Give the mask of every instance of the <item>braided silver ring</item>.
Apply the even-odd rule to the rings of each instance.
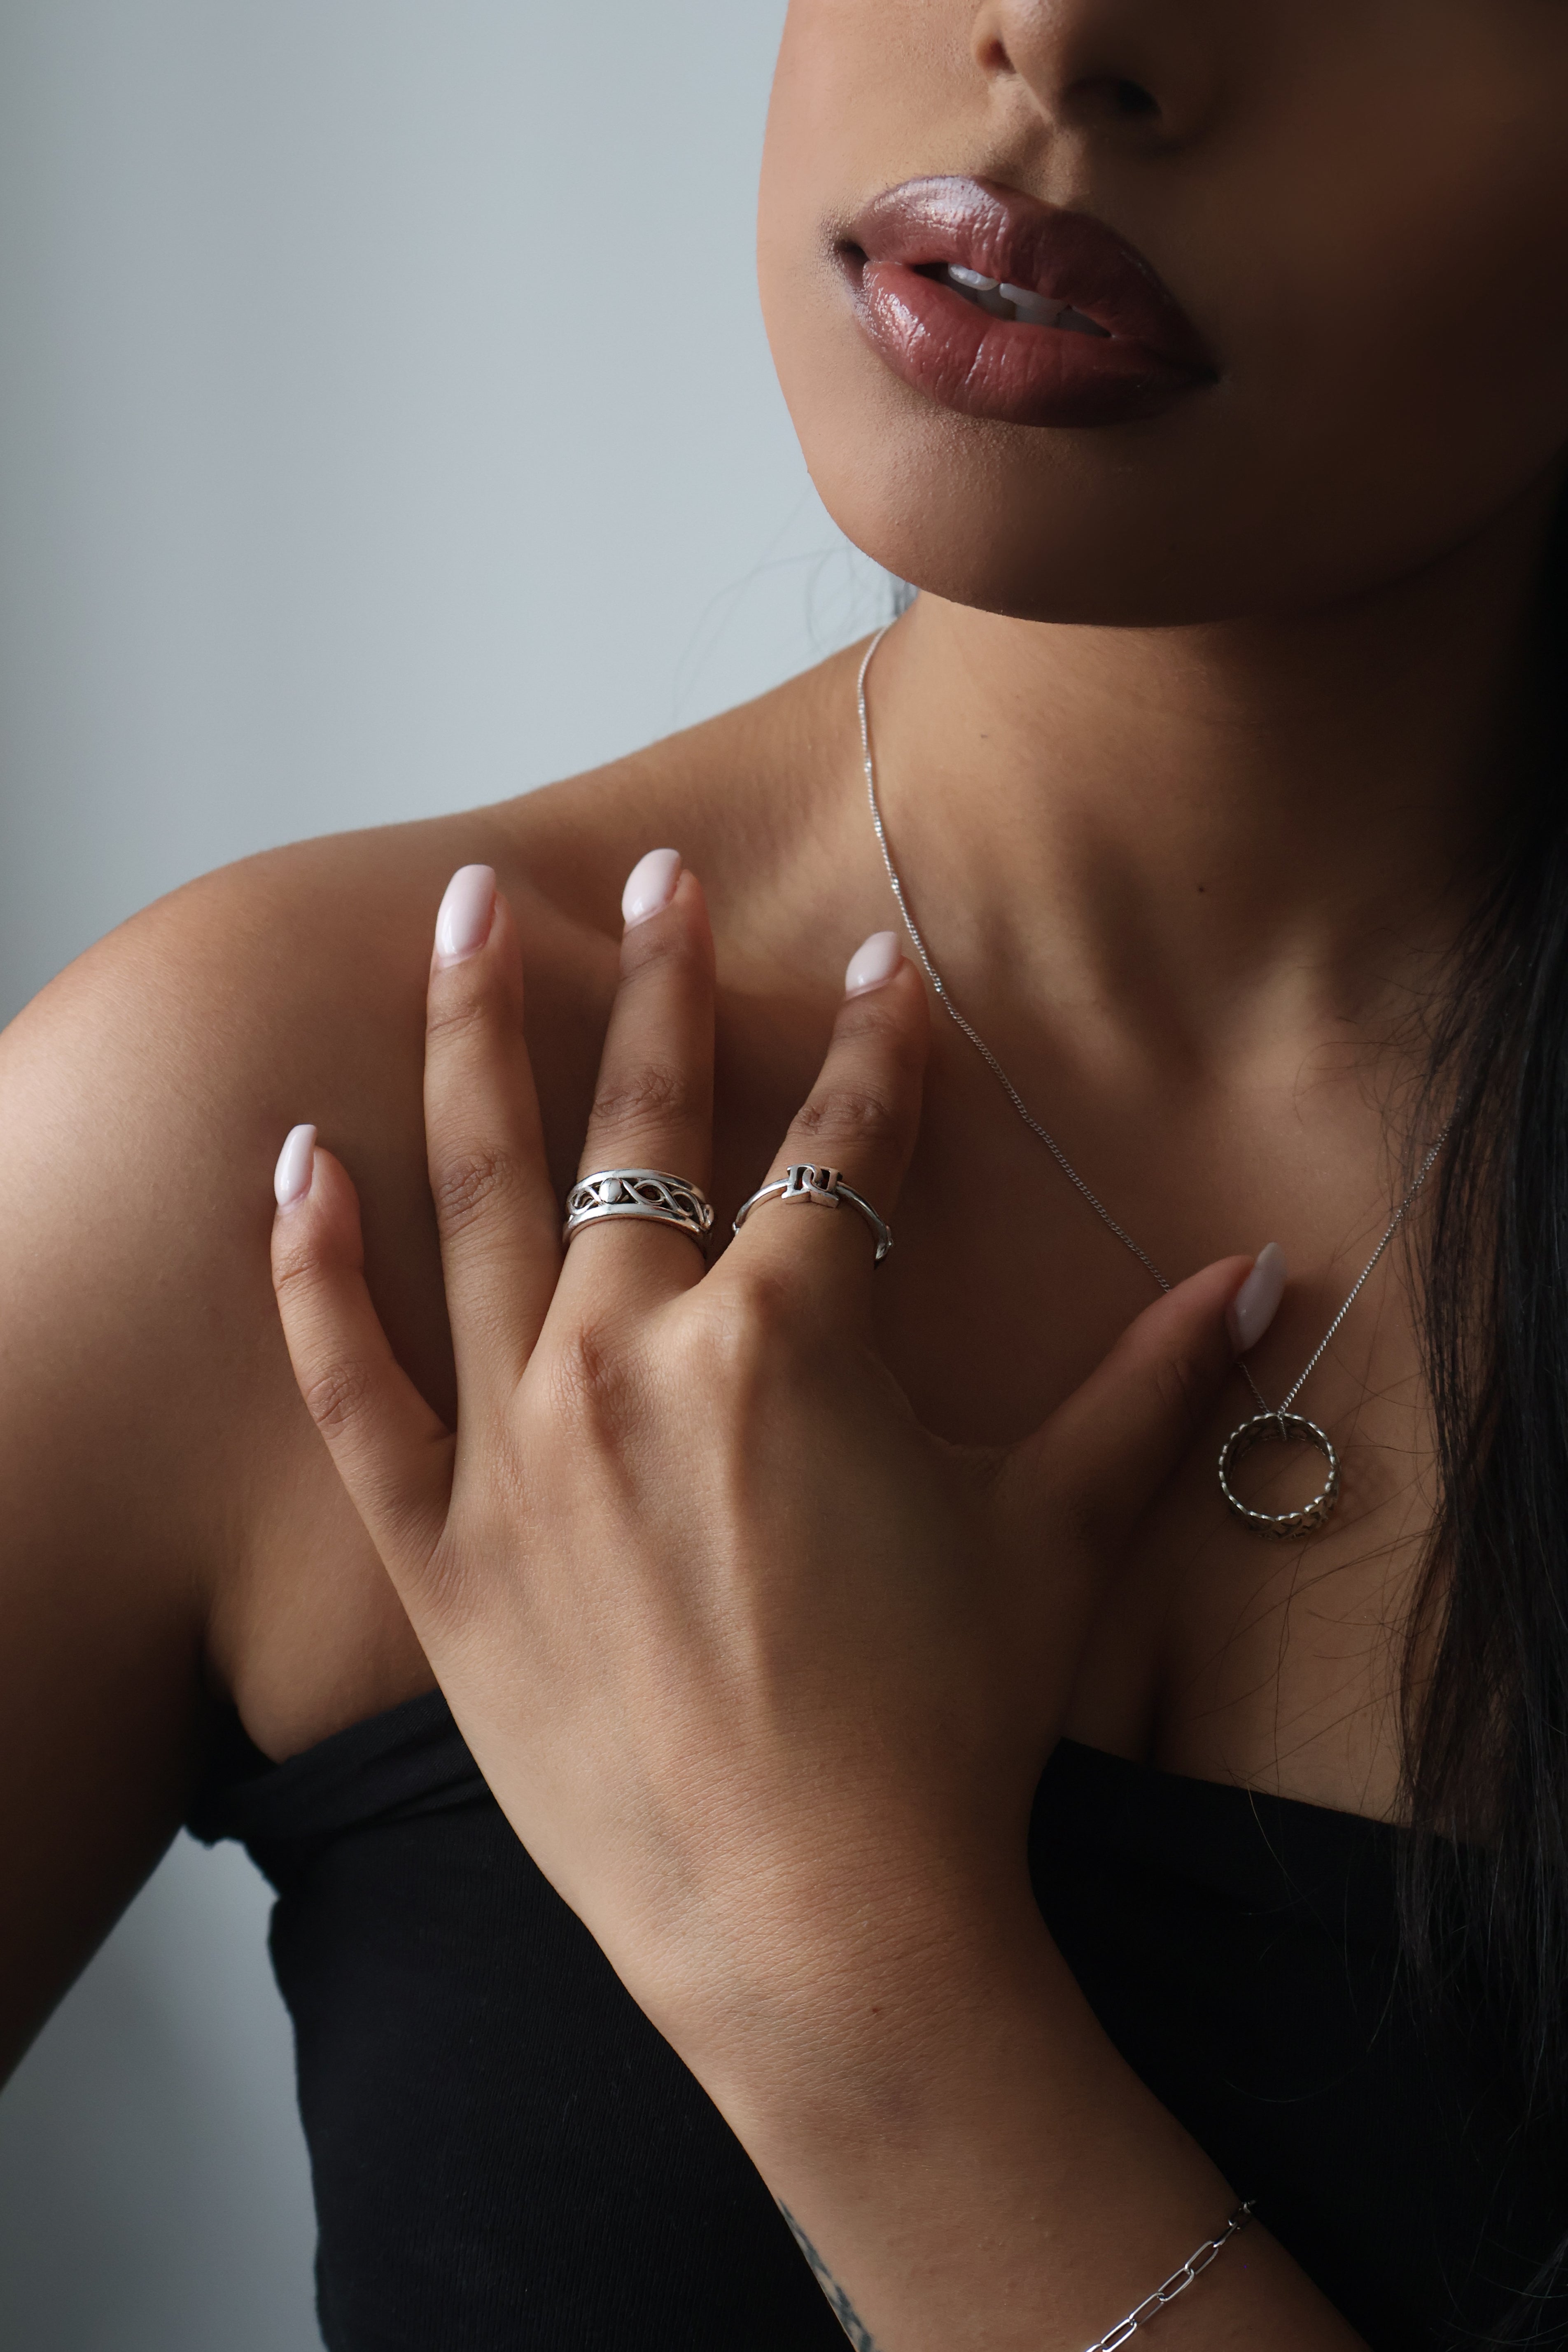
[[[703,1247],[714,1222],[714,1211],[699,1187],[668,1172],[644,1168],[598,1170],[577,1181],[568,1196],[563,1240],[569,1244],[578,1233],[594,1224],[617,1220],[654,1222],[676,1227]]]
[[[787,1205],[814,1204],[836,1210],[845,1202],[859,1213],[872,1232],[876,1244],[875,1265],[879,1266],[893,1250],[893,1237],[888,1226],[866,1200],[844,1181],[841,1171],[800,1162],[788,1168],[785,1178],[768,1184],[752,1195],[740,1208],[733,1222],[733,1232],[738,1234],[751,1212],[761,1203],[776,1198]]]

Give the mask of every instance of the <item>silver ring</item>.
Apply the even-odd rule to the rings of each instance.
[[[1231,1433],[1219,1455],[1219,1481],[1226,1501],[1234,1514],[1256,1534],[1289,1540],[1307,1536],[1324,1525],[1335,1507],[1341,1486],[1341,1463],[1331,1441],[1319,1425],[1298,1413],[1283,1412],[1254,1416]],[[1324,1454],[1329,1466],[1327,1481],[1319,1494],[1300,1508],[1285,1514],[1271,1514],[1248,1507],[1232,1489],[1229,1477],[1236,1465],[1258,1445],[1271,1443],[1310,1445]]]
[[[876,1242],[875,1265],[879,1266],[894,1248],[891,1231],[866,1200],[843,1181],[841,1171],[803,1163],[790,1166],[784,1180],[768,1184],[752,1195],[740,1208],[732,1223],[737,1235],[752,1211],[763,1202],[777,1199],[788,1205],[815,1204],[836,1211],[843,1202],[856,1209],[870,1228]]]
[[[714,1222],[714,1211],[699,1187],[668,1172],[643,1168],[619,1168],[595,1171],[577,1181],[567,1199],[563,1240],[567,1244],[587,1226],[616,1220],[638,1220],[672,1225],[703,1246]]]

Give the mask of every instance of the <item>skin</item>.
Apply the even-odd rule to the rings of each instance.
[[[517,988],[554,1198],[578,1166],[619,966],[619,885],[656,842],[681,847],[686,956],[710,914],[717,983],[712,1192],[722,1223],[767,1168],[822,1066],[849,951],[890,916],[858,779],[850,656],[753,706],[592,777],[479,815],[281,852],[179,893],[72,966],[0,1040],[8,1147],[0,1178],[0,1597],[16,1675],[0,1727],[0,1818],[15,1924],[0,1947],[0,2034],[18,2052],[155,1859],[178,1821],[219,1698],[279,1758],[442,1679],[512,1813],[721,2106],[878,2346],[1082,2346],[1215,2229],[1235,2199],[1098,2035],[1004,1864],[1009,1812],[1056,1729],[1162,1765],[1386,1818],[1400,1809],[1394,1667],[1430,1494],[1418,1365],[1397,1264],[1382,1270],[1302,1402],[1342,1444],[1347,1487],[1329,1534],[1303,1549],[1260,1547],[1219,1509],[1212,1458],[1247,1395],[1213,1351],[1223,1297],[1158,1344],[1199,1367],[1190,1446],[1124,1549],[1114,1533],[1053,1586],[1078,1599],[1033,1635],[1050,1688],[995,1767],[922,1779],[913,1811],[863,1773],[855,1820],[893,1942],[836,1946],[798,1859],[812,1826],[752,1715],[733,1753],[778,1792],[773,1910],[704,1971],[648,1893],[673,1864],[598,1834],[592,1780],[563,1792],[484,1702],[499,1665],[533,1659],[507,1601],[522,1525],[477,1517],[467,1618],[439,1610],[371,1507],[378,1550],[296,1385],[268,1280],[269,1165],[292,1122],[314,1118],[362,1203],[369,1299],[416,1391],[449,1428],[459,1404],[421,1104],[429,931],[447,877],[465,862],[493,865],[509,912],[484,955],[521,957],[474,1032],[496,1059],[495,1117],[515,1116]],[[1266,1395],[1295,1378],[1387,1221],[1420,1023],[1503,796],[1527,617],[1568,420],[1568,173],[1559,135],[1568,16],[1551,0],[1211,0],[1173,9],[1147,0],[795,0],[767,148],[760,254],[769,331],[814,476],[844,527],[924,593],[878,656],[871,689],[885,811],[915,905],[954,992],[1116,1214],[1174,1275],[1280,1241],[1297,1276],[1254,1366]],[[844,221],[889,182],[968,170],[1095,212],[1150,256],[1215,348],[1218,386],[1152,425],[1066,436],[953,418],[891,379],[861,339],[833,258]],[[869,1135],[900,1253],[853,1310],[923,1427],[955,1444],[1014,1444],[1074,1396],[1149,1298],[1147,1277],[1085,1212],[940,1014],[915,1114],[902,1097]],[[1339,2345],[1349,2334],[1259,2231],[1160,2322],[1170,2344]],[[909,1676],[882,1685],[873,1591],[808,1690],[822,1756],[868,1688],[911,1754],[957,1621],[936,1611]],[[603,1109],[656,1137],[702,1102],[673,1015],[648,1027]],[[687,1780],[718,1732],[697,1697],[647,1710],[666,1729],[648,1768]],[[762,1505],[730,1530],[731,1552],[790,1625],[826,1599],[764,1569]],[[758,1859],[718,1834],[696,1917],[731,1916]],[[838,1515],[897,1457],[889,1424],[812,1498]],[[935,1825],[974,1832],[990,1861],[944,1910]],[[1107,1494],[1157,1474],[1172,1434],[1127,1420]],[[846,1375],[826,1325],[791,1358],[821,1413]],[[830,1476],[809,1418],[781,1484]],[[738,1988],[762,1989],[770,2033],[736,2036]],[[977,1539],[969,1520],[930,1568],[933,1592]],[[1002,1671],[981,1643],[942,1705]],[[700,1689],[667,1632],[663,1696]],[[550,1686],[563,1712],[589,1702],[566,1659]],[[889,1102],[881,1065],[846,1098]],[[910,975],[884,997],[919,1024]]]

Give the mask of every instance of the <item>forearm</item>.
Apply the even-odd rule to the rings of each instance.
[[[710,2086],[784,2210],[851,2342],[877,2352],[1081,2352],[1107,2334],[1223,2226],[1253,2184],[1227,2181],[1127,2066],[1104,2035],[1045,1930],[1010,1932],[999,1950],[873,1981],[820,2032],[758,2037],[749,2056],[714,2069]],[[1346,2352],[1360,2340],[1259,2225],[1239,2234],[1190,2290],[1161,2314],[1159,2342],[1169,2352],[1268,2344],[1271,2352]]]

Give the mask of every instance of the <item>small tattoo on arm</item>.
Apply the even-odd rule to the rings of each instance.
[[[844,2288],[840,2285],[789,2209],[781,2203],[779,2209],[824,2294],[832,2311],[856,2352],[879,2352],[871,2334],[860,2319]]]

